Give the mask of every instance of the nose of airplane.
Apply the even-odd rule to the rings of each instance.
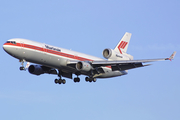
[[[6,42],[4,45],[3,43],[3,47],[4,51],[8,53],[8,54],[12,54],[13,50],[11,50],[11,49],[7,44]]]
[[[7,48],[5,44],[3,44],[3,49],[6,51]]]

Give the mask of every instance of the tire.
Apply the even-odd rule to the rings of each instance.
[[[96,82],[98,80],[95,78],[94,77],[93,82]]]
[[[61,78],[60,80],[59,78],[58,83],[61,84],[62,82]]]
[[[85,81],[88,82],[89,80],[88,76],[87,78],[86,76]]]
[[[58,83],[58,79],[55,79],[54,83],[55,82],[56,85]]]
[[[66,82],[65,78],[64,80],[63,78],[62,83],[65,84]]]

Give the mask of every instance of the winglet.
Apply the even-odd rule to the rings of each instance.
[[[168,58],[164,59],[166,60],[170,60],[171,62],[172,58],[173,60],[176,54],[176,51],[174,51],[172,55]]]

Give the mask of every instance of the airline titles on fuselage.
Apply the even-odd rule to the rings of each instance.
[[[58,51],[60,52],[62,51],[58,48],[53,47],[48,45],[45,45],[46,48],[52,50]]]

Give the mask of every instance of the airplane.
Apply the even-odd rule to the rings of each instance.
[[[73,79],[73,75],[74,73],[77,77],[74,78],[74,82],[80,82],[79,75],[85,75],[85,82],[96,82],[97,78],[106,78],[115,77],[119,76],[126,75],[130,69],[142,67],[151,65],[143,63],[158,61],[168,60],[172,60],[177,52],[174,52],[169,58],[153,59],[133,60],[133,56],[127,53],[127,51],[130,40],[132,34],[127,32],[126,32],[114,49],[107,48],[103,50],[103,55],[105,59],[100,58],[93,56],[81,53],[66,49],[46,44],[25,39],[19,38],[9,39],[3,46],[3,48],[9,55],[20,60],[21,64],[20,70],[24,70],[28,69],[29,73],[36,75],[40,75],[46,73],[51,74],[58,75],[58,79],[53,80],[57,84],[65,84],[66,80],[61,78],[63,77]],[[24,62],[28,62],[25,68],[24,66]],[[35,63],[31,66],[30,63]]]

